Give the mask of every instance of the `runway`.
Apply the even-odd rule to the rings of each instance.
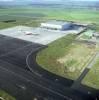
[[[88,99],[93,100],[93,99],[91,96],[84,93],[79,92],[81,91],[71,89],[70,86],[72,85],[73,81],[58,76],[48,72],[44,70],[38,66],[35,59],[36,57],[37,52],[46,47],[47,46],[43,45],[18,39],[9,37],[8,36],[0,35],[0,88],[4,89],[5,90],[18,99],[16,100],[31,100],[36,97],[39,100],[45,100],[46,98],[49,100],[90,100]],[[57,79],[58,81],[55,80]]]

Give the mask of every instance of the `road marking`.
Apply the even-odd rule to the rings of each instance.
[[[6,100],[2,97],[0,97],[0,100]]]
[[[7,53],[0,55],[0,58],[8,55],[18,51],[25,48],[29,46],[32,46],[33,44],[34,43],[30,43],[30,44],[17,49]]]
[[[56,94],[66,99],[71,100],[72,100],[72,99],[66,96],[65,96],[58,92],[54,91],[53,90],[46,87],[33,81],[30,82],[35,85],[36,85],[51,92],[52,93]],[[8,72],[9,73],[14,74],[16,76],[21,77],[19,78],[23,79],[27,81],[30,81],[30,80],[18,74],[16,74],[16,73],[9,70],[5,68],[0,66],[1,69]]]

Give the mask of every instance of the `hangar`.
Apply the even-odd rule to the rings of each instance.
[[[46,23],[41,23],[41,27],[44,28],[55,30],[62,30],[60,31],[68,30],[72,24],[72,22],[68,22],[60,21],[52,20],[54,21],[44,22]]]

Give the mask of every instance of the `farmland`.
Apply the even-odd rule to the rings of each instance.
[[[88,62],[93,56],[94,55],[96,50],[95,46],[91,45],[90,46],[86,44],[80,43],[73,43],[73,40],[74,42],[76,36],[72,35],[69,35],[64,38],[61,38],[61,39],[54,42],[50,44],[48,48],[39,53],[37,59],[38,63],[45,69],[49,71],[62,76],[66,78],[72,79],[73,80],[77,79],[84,69]]]
[[[94,25],[93,27],[97,30],[99,30],[99,22],[98,24],[99,16],[99,12],[95,10],[85,9],[74,9],[76,10],[72,9],[65,9],[62,7],[57,8],[51,7],[53,8],[48,7],[44,8],[46,7],[29,7],[31,6],[27,7],[11,8],[0,9],[0,28],[3,28],[10,27],[14,25],[14,26],[22,24],[23,25],[31,26],[35,27],[33,26],[37,26],[41,23],[39,22],[45,21],[49,19],[67,20],[75,21],[80,22],[93,23]],[[15,22],[4,23],[3,21],[7,21],[8,20],[15,20]],[[3,27],[2,26],[3,24]]]
[[[48,45],[48,47],[38,54],[37,59],[38,64],[39,64],[45,69],[56,74],[73,80],[77,79],[84,69],[89,60],[94,54],[96,50],[96,48],[92,46],[92,47],[89,46],[85,44],[79,43],[75,43],[75,38],[78,36],[72,35],[68,35]],[[62,7],[54,8],[56,7],[49,8],[51,7],[37,7],[30,6],[26,7],[20,7],[4,8],[0,9],[0,29],[2,29],[19,25],[22,25],[34,27],[38,27],[42,21],[43,22],[46,21],[50,19],[55,19],[59,20],[72,21],[88,23],[92,23],[92,24],[91,28],[97,30],[95,31],[99,31],[99,11],[97,10],[91,9],[66,9]],[[94,64],[93,70],[90,71],[82,83],[95,88],[99,87],[99,80],[98,80],[94,78],[97,73],[97,76],[96,76],[98,79],[98,71],[95,75],[94,70],[94,69],[98,68],[99,61],[98,59],[95,65]],[[91,78],[89,77],[92,77],[92,80],[90,80]],[[85,37],[86,39],[86,36]]]

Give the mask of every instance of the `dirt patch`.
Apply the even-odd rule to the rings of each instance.
[[[67,72],[75,72],[77,69],[80,73],[81,72],[84,70],[86,64],[88,63],[89,59],[91,59],[95,53],[96,50],[94,46],[94,49],[92,44],[92,47],[90,44],[90,46],[85,44],[81,44],[83,43],[77,44],[78,43],[74,44],[76,43],[72,44],[71,50],[70,50],[68,54],[63,57],[62,57],[56,60],[61,64],[64,65],[65,68]]]

